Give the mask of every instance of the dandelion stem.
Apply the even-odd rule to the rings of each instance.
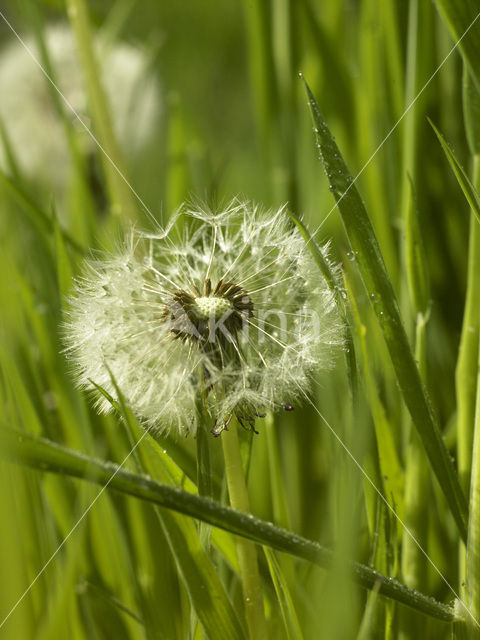
[[[208,436],[206,425],[204,424],[199,425],[197,431],[197,483],[199,495],[208,497],[212,497],[212,485],[210,467],[209,434]]]
[[[267,630],[263,607],[263,598],[258,566],[256,549],[254,543],[238,537],[237,542],[237,551],[242,582],[246,617],[249,633],[251,640],[258,638],[259,640],[267,637]],[[232,422],[230,428],[221,435],[230,502],[232,507],[244,512],[250,512],[249,502],[242,462],[236,423]]]
[[[199,495],[213,499],[213,488],[210,458],[210,444],[211,436],[208,432],[208,415],[205,404],[205,398],[203,394],[199,394],[197,401],[198,413],[200,417],[197,429],[196,437],[197,453],[197,484]],[[199,527],[199,533],[201,541],[208,553],[210,543],[211,526],[201,521]]]

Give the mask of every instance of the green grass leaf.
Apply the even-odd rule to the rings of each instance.
[[[456,157],[453,151],[440,132],[430,119],[428,119],[439,141],[453,171],[462,190],[470,206],[478,221],[480,222],[480,196],[467,174]]]
[[[258,543],[290,554],[326,568],[330,566],[334,557],[332,552],[318,544],[249,514],[245,514],[205,498],[153,480],[149,476],[132,473],[109,462],[99,461],[42,438],[36,438],[16,431],[3,425],[0,429],[0,458],[43,471],[63,474],[83,479],[152,503],[205,522]],[[439,620],[452,621],[455,616],[452,608],[416,591],[412,591],[393,578],[386,577],[369,567],[358,563],[351,563],[352,579],[360,585],[368,589],[378,588],[379,593],[403,603]],[[184,551],[191,553],[187,545]],[[196,548],[196,553],[204,550]]]
[[[291,596],[287,581],[284,575],[274,552],[264,546],[264,551],[267,561],[270,573],[281,611],[286,633],[289,640],[303,640],[303,636],[299,622]]]
[[[401,318],[397,302],[372,225],[363,202],[337,146],[322,116],[317,103],[307,84],[305,84],[315,127],[317,143],[330,186],[335,199],[363,281],[386,342],[399,385],[415,426],[421,438],[432,468],[444,493],[462,538],[466,538],[467,505],[449,454],[444,444],[418,370]]]

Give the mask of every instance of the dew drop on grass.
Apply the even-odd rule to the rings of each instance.
[[[357,252],[352,251],[348,251],[346,255],[348,261],[349,260],[351,262],[355,261],[356,259]]]

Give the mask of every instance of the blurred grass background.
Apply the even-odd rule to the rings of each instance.
[[[359,375],[359,390],[353,401],[342,355],[335,370],[319,379],[314,402],[411,530],[455,591],[465,579],[455,524],[419,446],[411,461],[411,428],[381,336],[355,268],[355,262],[317,157],[310,113],[298,71],[303,71],[353,175],[363,170],[357,182],[375,229],[413,348],[419,344],[417,308],[410,295],[407,265],[407,224],[418,224],[423,264],[428,277],[427,306],[417,359],[449,451],[457,457],[455,377],[467,283],[470,210],[427,117],[439,127],[467,172],[472,170],[474,150],[467,142],[462,103],[462,59],[457,50],[442,64],[454,42],[434,3],[424,0],[227,0],[178,2],[174,0],[98,0],[87,3],[92,29],[111,38],[111,47],[127,42],[145,57],[143,82],[158,89],[156,110],[141,148],[133,158],[119,135],[126,176],[151,212],[162,223],[186,198],[197,197],[216,204],[242,195],[275,208],[287,203],[317,235],[317,242],[331,240],[333,256],[346,269]],[[95,457],[120,463],[131,448],[131,435],[117,416],[97,416],[88,399],[76,390],[61,348],[59,326],[73,276],[89,249],[113,248],[128,215],[124,199],[118,212],[113,205],[101,153],[83,142],[85,136],[60,100],[71,163],[67,187],[58,188],[21,167],[21,154],[12,143],[0,180],[0,379],[1,425],[51,440]],[[149,505],[105,491],[0,630],[0,638],[166,638],[205,638],[187,576],[173,550],[171,525]],[[375,568],[449,604],[455,596],[415,546],[409,545],[403,529],[308,403],[276,418],[273,426],[259,422],[259,436],[244,436],[252,512]],[[274,559],[259,552],[270,638],[451,638],[452,627],[351,585],[348,569],[340,562],[329,572],[280,554]],[[99,491],[83,481],[34,471],[1,461],[0,618],[4,618]],[[69,22],[62,0],[1,2],[1,12],[22,37],[32,34],[41,44],[48,24]],[[240,588],[232,549],[233,537],[225,534],[223,554],[214,543],[212,555],[223,589],[242,619]],[[193,476],[195,443],[162,441],[183,472]],[[44,107],[25,103],[23,113],[2,114],[2,142],[8,148],[13,119],[37,118]],[[365,164],[439,65],[439,71],[364,170]],[[16,39],[4,20],[0,19],[1,56]],[[276,561],[287,604],[283,608],[270,571]],[[141,455],[124,465],[157,477]],[[152,222],[133,197],[137,226],[148,227]],[[225,495],[219,454],[215,457],[218,497]],[[98,136],[97,123],[87,107],[88,122]],[[480,10],[479,2],[468,2],[473,18]],[[138,123],[131,119],[127,129],[134,138]],[[55,176],[54,160],[45,155],[45,162]],[[0,102],[12,87],[0,86]],[[112,115],[117,110],[116,97],[108,104]],[[478,335],[478,307],[472,311]],[[409,175],[416,194],[412,205]],[[32,61],[32,74],[42,74]]]

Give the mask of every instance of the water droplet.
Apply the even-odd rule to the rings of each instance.
[[[348,260],[352,262],[356,260],[356,258],[357,252],[352,251],[348,251],[346,255],[347,259]]]

